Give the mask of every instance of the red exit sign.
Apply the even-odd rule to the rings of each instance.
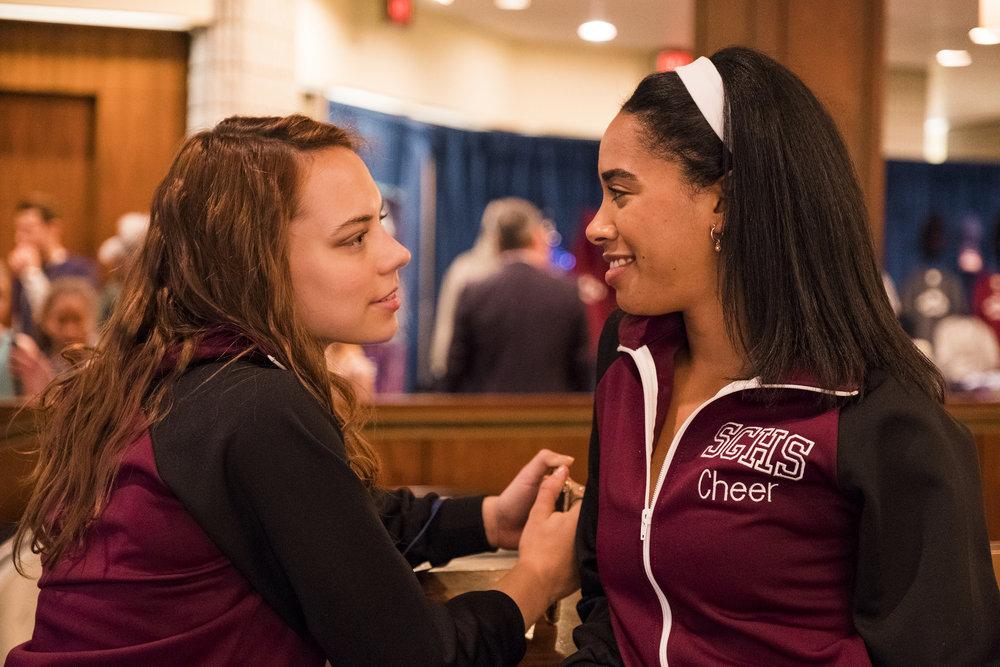
[[[408,25],[412,19],[413,13],[413,0],[385,0],[385,12],[386,18],[389,22],[401,25]]]

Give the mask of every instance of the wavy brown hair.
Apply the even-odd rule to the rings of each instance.
[[[144,244],[129,265],[121,297],[95,348],[70,350],[73,367],[47,387],[40,400],[41,428],[37,464],[32,474],[33,491],[15,536],[15,554],[26,543],[48,563],[56,561],[77,545],[106,502],[126,446],[169,411],[169,389],[189,365],[202,339],[222,328],[246,342],[237,348],[237,358],[259,348],[275,356],[340,423],[351,468],[365,483],[375,486],[378,475],[378,459],[360,432],[360,410],[349,381],[327,371],[321,345],[305,329],[295,311],[288,261],[288,228],[296,207],[301,166],[311,153],[334,147],[357,150],[355,137],[341,128],[296,115],[287,117],[232,117],[186,140],[155,192],[151,210],[151,223]]]

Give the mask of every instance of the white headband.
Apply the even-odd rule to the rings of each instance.
[[[723,115],[724,95],[723,81],[718,71],[710,59],[703,56],[693,62],[675,69],[678,75],[701,112],[719,138],[724,141],[723,135],[724,119]]]

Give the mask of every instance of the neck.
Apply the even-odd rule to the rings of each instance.
[[[700,304],[695,308],[684,311],[684,320],[688,346],[688,362],[692,372],[711,376],[721,381],[742,376],[746,361],[728,336],[721,304],[717,299],[710,299]]]

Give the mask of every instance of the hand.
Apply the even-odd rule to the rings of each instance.
[[[555,503],[568,476],[567,467],[561,466],[542,482],[521,537],[518,564],[497,584],[497,589],[509,595],[521,610],[526,628],[536,621],[550,604],[568,595],[578,587],[578,574],[574,553],[574,537],[582,503],[577,502],[566,512],[554,511]]]
[[[536,454],[528,464],[524,466],[499,496],[490,496],[484,499],[482,511],[487,540],[494,547],[509,549],[518,549],[521,534],[539,490],[544,475],[554,468],[571,465],[574,458],[544,449]],[[553,507],[557,499],[553,498]]]
[[[30,399],[34,397],[42,391],[55,376],[54,371],[48,359],[31,337],[20,332],[15,338],[9,357],[11,371],[20,382],[22,395]]]
[[[18,277],[24,276],[25,271],[31,268],[41,269],[41,256],[39,250],[33,245],[23,242],[16,245],[13,250],[9,253],[7,261],[11,272]]]

